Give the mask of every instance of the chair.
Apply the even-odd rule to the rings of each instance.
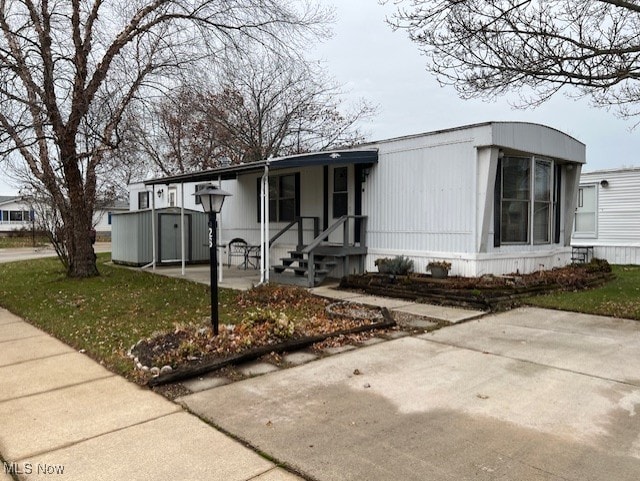
[[[240,238],[233,238],[228,244],[228,267],[231,267],[231,262],[233,257],[239,257],[242,259],[242,263],[246,263],[247,243],[244,239]]]

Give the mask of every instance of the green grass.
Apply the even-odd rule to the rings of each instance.
[[[542,307],[593,314],[640,320],[640,266],[612,266],[615,279],[598,288],[573,292],[558,292],[542,296],[532,297],[525,300],[526,304]]]
[[[126,376],[130,374],[132,364],[124,354],[135,342],[156,332],[171,330],[177,325],[210,325],[210,296],[209,287],[180,279],[169,278],[149,273],[103,264],[109,260],[109,254],[100,254],[98,259],[101,276],[84,280],[68,279],[60,262],[53,258],[2,264],[0,268],[0,305],[46,331],[77,349],[85,349],[90,356],[104,363],[109,369]],[[235,300],[237,295],[233,290],[219,289],[220,323],[229,323],[237,319]]]
[[[30,236],[0,236],[0,248],[10,248],[29,247],[39,247],[44,246],[49,244],[49,240],[45,237],[41,236],[36,236],[35,239]],[[35,246],[34,245],[34,239],[35,241]]]

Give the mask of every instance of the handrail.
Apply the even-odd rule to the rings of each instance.
[[[296,219],[290,222],[287,226],[282,229],[272,237],[269,241],[269,246],[270,246],[280,237],[287,231],[301,220],[297,217]]]
[[[302,227],[302,222],[306,219],[314,219],[314,237],[318,235],[316,231],[319,218],[315,216],[298,216],[286,226],[273,236],[269,241],[269,247],[280,237],[289,230],[295,225],[299,223],[299,230],[300,231]],[[300,238],[301,232],[299,232],[299,236]]]
[[[308,254],[321,244],[323,240],[336,230],[343,224],[350,219],[364,219],[368,217],[364,215],[343,215],[335,222],[321,233],[309,244],[302,250],[302,254]]]

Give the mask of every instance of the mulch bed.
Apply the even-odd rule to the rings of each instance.
[[[437,279],[425,274],[396,275],[373,273],[349,276],[342,279],[340,288],[356,290],[369,294],[408,299],[419,302],[458,306],[494,311],[511,307],[524,297],[552,292],[558,290],[579,290],[599,285],[613,278],[609,264],[604,260],[595,259],[587,264],[578,264],[550,270],[540,271],[528,275],[514,274],[503,276],[484,276],[476,278],[452,277]]]
[[[219,336],[214,336],[210,327],[181,326],[170,332],[160,333],[140,341],[131,349],[130,354],[138,369],[139,381],[152,386],[183,380],[232,365],[254,360],[270,354],[297,350],[330,340],[345,338],[367,331],[392,328],[396,323],[386,310],[345,303],[336,303],[311,295],[307,290],[293,287],[268,285],[253,289],[242,294],[237,299],[238,315],[242,317],[237,324],[220,326]]]

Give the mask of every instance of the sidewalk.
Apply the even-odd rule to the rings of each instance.
[[[487,312],[463,308],[421,303],[403,299],[381,297],[362,294],[355,292],[340,290],[333,286],[329,285],[309,289],[313,294],[331,299],[351,302],[380,307],[385,307],[391,311],[423,317],[437,322],[442,321],[453,324],[472,320],[484,316]]]
[[[0,481],[8,481],[12,479],[39,480],[63,479],[67,481],[108,480],[118,479],[135,480],[218,480],[293,481],[302,479],[287,472],[185,411],[181,407],[110,372],[89,358],[4,310],[0,310]]]

